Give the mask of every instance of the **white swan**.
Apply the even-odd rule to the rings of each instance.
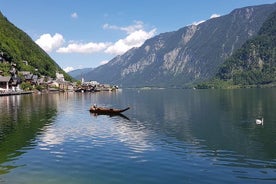
[[[260,121],[260,119],[256,119],[256,124],[259,125],[263,125],[264,118],[263,120],[263,117]]]

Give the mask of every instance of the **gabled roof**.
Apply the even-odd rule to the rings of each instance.
[[[27,74],[26,76],[25,74],[25,79],[28,80],[32,80],[33,74]]]
[[[9,82],[11,79],[11,77],[4,76],[0,76],[0,82]]]

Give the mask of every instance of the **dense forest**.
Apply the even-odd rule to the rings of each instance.
[[[222,87],[233,86],[245,87],[252,86],[260,86],[267,85],[274,86],[276,82],[276,12],[274,12],[264,23],[259,31],[257,36],[249,40],[229,58],[226,60],[220,68],[215,78],[208,82],[205,82],[197,85],[198,88]]]
[[[29,71],[37,74],[51,77],[55,77],[55,73],[59,72],[64,74],[66,80],[72,80],[72,78],[61,69],[55,61],[50,58],[48,54],[37,45],[28,35],[8,21],[8,19],[2,15],[0,11],[0,53],[1,59],[8,62],[0,62],[0,70],[4,72],[5,75],[7,75],[10,68],[10,63],[15,63],[19,71]]]

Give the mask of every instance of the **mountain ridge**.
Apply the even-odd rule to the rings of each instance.
[[[81,68],[83,69],[79,69],[73,70],[68,72],[69,75],[78,80],[81,80],[83,74],[86,73],[87,73],[93,70],[95,68]]]
[[[257,36],[249,40],[229,58],[225,62],[220,68],[217,74],[218,79],[224,81],[228,81],[234,85],[242,85],[240,86],[249,85],[266,85],[271,84],[276,82],[276,11],[274,11],[268,18],[260,29]]]
[[[233,52],[239,48],[249,39],[256,35],[263,23],[272,11],[276,10],[276,4],[271,4],[267,5],[253,6],[233,10],[232,12],[226,15],[208,20],[198,25],[192,25],[184,27],[172,32],[162,33],[150,39],[146,40],[144,44],[140,47],[131,49],[124,54],[116,57],[111,60],[107,64],[97,67],[91,72],[84,74],[85,79],[126,86],[164,86],[169,87],[182,86],[186,86],[192,83],[209,79],[213,77],[217,72],[220,66]]]

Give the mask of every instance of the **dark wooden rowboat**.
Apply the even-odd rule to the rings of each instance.
[[[92,113],[101,114],[113,115],[114,114],[119,114],[129,109],[131,108],[129,107],[128,107],[124,109],[120,109],[108,108],[98,107],[94,107],[92,106],[89,111]]]

